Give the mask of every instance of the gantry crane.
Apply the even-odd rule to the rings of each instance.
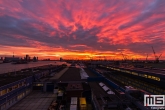
[[[157,56],[155,51],[152,45],[152,49],[155,57],[155,63],[159,63],[159,60],[162,54],[161,54],[158,56]]]
[[[91,61],[93,58],[92,56],[87,55],[88,59],[89,57]]]
[[[127,59],[125,55],[121,52],[122,56],[123,56],[123,60],[126,61]]]
[[[146,57],[146,63],[148,60],[148,53]]]
[[[104,61],[106,61],[106,57],[104,55],[103,58],[104,56]]]

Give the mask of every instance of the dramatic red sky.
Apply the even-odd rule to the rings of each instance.
[[[131,59],[134,58],[145,59],[147,54],[149,54],[149,59],[153,59],[154,57],[151,46],[153,46],[155,50],[157,55],[162,54],[161,59],[165,59],[165,0],[0,0],[0,56],[9,56],[14,52],[16,56],[24,57],[27,53],[32,56],[37,56],[41,59],[44,58],[59,59],[59,57],[67,58],[82,59],[89,59],[89,57],[100,59],[117,59],[122,58],[121,52]]]

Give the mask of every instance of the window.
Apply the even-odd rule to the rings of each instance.
[[[138,77],[138,73],[134,72],[132,72],[133,75],[137,75]]]
[[[13,90],[18,88],[18,85],[14,85],[12,88]]]
[[[43,84],[36,84],[36,86],[43,86]]]
[[[144,74],[144,77],[147,78],[147,76],[148,75]]]
[[[7,92],[11,92],[12,91],[12,87],[11,87],[7,89]]]
[[[26,81],[24,81],[24,86],[26,86]]]
[[[3,95],[7,93],[7,89],[3,89],[5,90],[1,90],[1,95]]]
[[[159,77],[155,77],[155,80],[160,81],[160,78]]]
[[[19,83],[19,87],[23,86],[22,85],[22,83]]]
[[[148,77],[149,78],[151,79],[151,76],[149,74]]]
[[[152,76],[152,80],[153,78],[155,80],[156,77]]]

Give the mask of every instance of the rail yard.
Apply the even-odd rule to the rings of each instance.
[[[39,92],[38,94],[46,93],[50,93],[49,97],[50,96],[54,96],[47,103],[47,109],[52,110],[83,110],[81,109],[88,110],[148,110],[152,108],[144,106],[144,94],[153,95],[160,95],[165,94],[165,84],[164,70],[160,69],[154,69],[142,68],[118,65],[110,63],[95,63],[87,61],[72,61],[67,64],[57,65],[47,65],[35,67],[31,68],[23,69],[19,71],[1,74],[0,81],[0,100],[1,110],[6,110],[8,109],[13,110],[19,106],[20,100],[23,100],[24,104],[28,99],[24,96],[34,96],[31,94]],[[39,107],[39,105],[36,106]]]

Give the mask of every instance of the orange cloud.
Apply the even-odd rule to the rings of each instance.
[[[146,54],[150,54],[150,59],[154,59],[152,51],[151,46],[154,46],[157,54],[163,53],[162,60],[164,57],[165,30],[165,25],[164,21],[165,15],[164,9],[165,1],[154,1],[146,0],[142,2],[140,1],[111,1],[107,0],[95,1],[95,2],[87,0],[71,1],[60,0],[50,1],[44,0],[39,2],[32,0],[22,0],[12,1],[0,0],[0,45],[2,45],[2,50],[0,50],[1,57],[5,54],[9,55],[14,51],[20,56],[26,54],[37,55],[43,58],[46,57],[50,57],[55,59],[61,57],[70,58],[72,57],[77,58],[88,59],[88,56],[92,56],[98,59],[101,58],[105,58],[110,59],[115,58],[121,59],[122,57],[120,54],[121,50],[125,54],[131,58],[138,58],[145,59]]]

